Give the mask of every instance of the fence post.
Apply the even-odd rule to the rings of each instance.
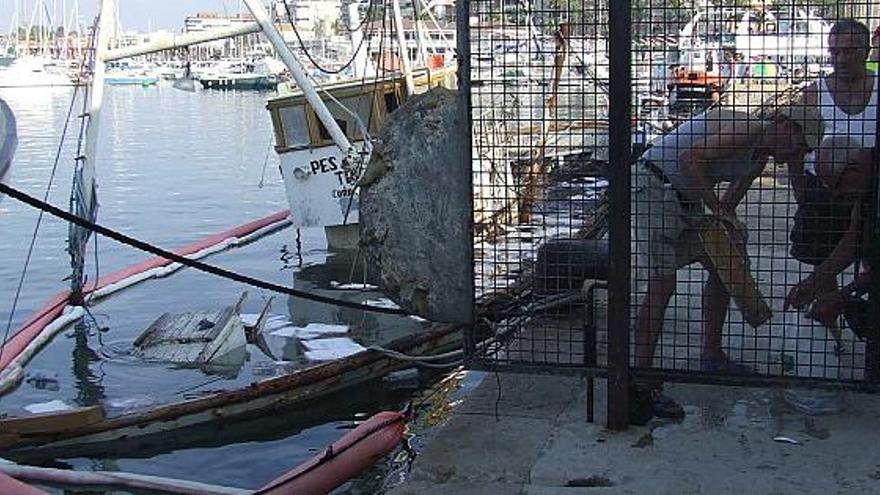
[[[456,16],[457,44],[456,49],[458,93],[460,100],[459,108],[463,110],[463,120],[460,125],[459,134],[459,141],[464,148],[465,166],[473,171],[473,123],[471,93],[470,5],[470,0],[456,0]],[[476,280],[474,270],[474,257],[473,242],[468,255],[471,269],[471,281],[472,301],[475,306]],[[465,332],[465,357],[474,357],[476,353],[475,343],[471,338],[472,332]],[[470,194],[470,210],[471,214],[466,227],[472,239],[475,237],[473,218],[474,207],[473,194]],[[473,173],[467,173],[471,180],[470,191],[474,190]],[[476,308],[472,306],[471,310],[471,325],[476,313]]]
[[[872,239],[869,255],[871,265],[871,284],[868,299],[870,306],[869,312],[871,323],[871,331],[866,340],[865,367],[865,379],[871,387],[876,387],[880,382],[880,333],[880,294],[880,276],[877,276],[878,269],[877,265],[880,264],[880,222],[877,217],[880,212],[880,111],[875,117],[875,148],[872,156],[871,205],[868,222]],[[880,99],[880,86],[877,86],[875,98]]]
[[[631,0],[616,0],[609,2],[609,142],[609,205],[610,209],[609,238],[610,258],[608,323],[609,335],[608,380],[608,412],[607,425],[609,429],[622,430],[628,427],[629,408],[628,399],[629,377],[630,279],[630,189],[631,131],[630,119],[632,90],[631,85]]]

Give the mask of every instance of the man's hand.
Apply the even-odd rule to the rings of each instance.
[[[820,295],[815,301],[807,315],[810,318],[818,321],[827,327],[834,326],[847,300],[847,296],[841,291],[836,291],[828,294]]]
[[[784,311],[790,308],[803,309],[815,300],[820,294],[817,293],[820,287],[826,287],[830,284],[823,283],[822,276],[814,273],[794,286],[789,292],[785,300]]]

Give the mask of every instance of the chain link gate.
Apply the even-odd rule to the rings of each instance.
[[[875,2],[763,1],[672,2],[640,0],[610,4],[606,2],[477,0],[457,5],[462,89],[471,109],[474,216],[474,270],[476,326],[466,336],[468,366],[479,369],[582,374],[642,375],[666,380],[872,388],[877,376],[876,311],[868,304],[875,229],[877,109],[876,64],[880,7]]]

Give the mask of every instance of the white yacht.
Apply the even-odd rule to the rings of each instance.
[[[70,75],[63,66],[59,66],[55,61],[44,57],[31,56],[17,57],[9,66],[0,69],[0,87],[35,87],[72,86],[74,82]]]

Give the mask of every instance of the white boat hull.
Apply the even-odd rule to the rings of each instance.
[[[305,228],[356,224],[358,220],[358,200],[355,186],[358,179],[357,171],[349,169],[344,163],[344,154],[335,146],[327,146],[290,151],[280,155],[281,171],[291,211],[291,221],[296,228]],[[355,147],[362,148],[364,142],[354,142]]]

